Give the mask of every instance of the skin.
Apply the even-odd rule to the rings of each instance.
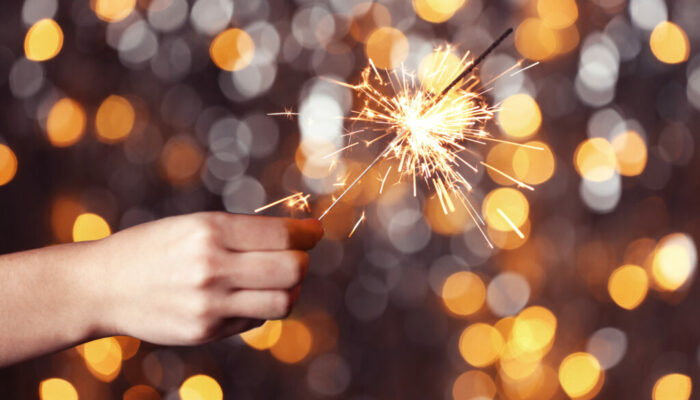
[[[308,268],[309,259],[307,253],[322,237],[323,229],[319,221],[312,219],[300,220],[211,212],[172,217],[132,227],[101,240],[61,245],[0,256],[0,366],[4,366],[104,336],[127,335],[160,345],[198,345],[233,335],[260,325],[264,320],[285,318],[298,297],[301,282]]]

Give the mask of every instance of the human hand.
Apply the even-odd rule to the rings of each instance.
[[[154,343],[168,345],[195,345],[225,337],[250,329],[267,319],[277,319],[286,317],[298,296],[301,282],[307,270],[309,260],[307,252],[322,238],[323,229],[319,221],[314,219],[301,220],[209,212],[167,218],[126,229],[102,240],[91,243],[93,253],[105,262],[93,266],[94,299],[98,302],[100,335],[129,335]]]

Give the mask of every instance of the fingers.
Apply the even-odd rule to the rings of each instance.
[[[225,276],[222,280],[224,286],[230,289],[289,289],[300,283],[306,274],[309,263],[309,257],[307,253],[299,250],[286,250],[281,251],[230,253],[224,257],[222,269]]]
[[[300,250],[307,250],[313,247],[323,236],[323,229],[321,223],[315,219],[306,219],[302,220],[287,218],[280,218],[219,213],[218,217],[224,246],[231,250],[238,251],[262,251],[295,249]]]
[[[287,316],[299,295],[300,289],[299,285],[290,290],[238,290],[230,293],[222,302],[222,313],[228,317],[233,317],[259,319],[280,319]]]

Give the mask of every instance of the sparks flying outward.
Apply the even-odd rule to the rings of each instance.
[[[350,88],[363,99],[363,108],[353,111],[349,119],[353,125],[349,143],[341,151],[352,147],[361,142],[368,147],[385,139],[389,142],[355,179],[334,200],[318,219],[323,219],[343,197],[380,161],[392,161],[381,184],[382,190],[392,166],[399,181],[411,182],[415,196],[417,183],[421,181],[436,193],[445,214],[454,212],[457,207],[464,207],[476,222],[484,237],[483,220],[472,203],[469,193],[473,188],[466,176],[466,172],[476,173],[484,165],[509,178],[521,187],[533,189],[501,171],[476,159],[472,144],[482,145],[489,141],[504,142],[489,135],[484,129],[487,122],[492,119],[497,108],[488,104],[484,96],[488,82],[484,84],[471,72],[495,47],[511,33],[510,28],[476,59],[471,59],[468,52],[460,60],[454,56],[450,47],[437,48],[429,57],[429,67],[417,74],[402,67],[391,71],[379,71],[371,60],[362,73],[362,81],[355,85],[333,80],[337,84]],[[519,67],[519,63],[503,74]],[[281,114],[289,116],[290,111]]]

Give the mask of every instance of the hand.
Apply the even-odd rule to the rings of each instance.
[[[212,212],[171,217],[127,229],[100,241],[92,242],[95,257],[105,262],[93,266],[98,273],[90,280],[97,292],[92,297],[101,303],[100,333],[104,335],[129,335],[154,343],[168,345],[194,345],[222,338],[253,328],[267,319],[279,319],[287,316],[299,293],[300,285],[309,264],[308,250],[314,246],[324,233],[320,222],[314,219],[299,220]]]

